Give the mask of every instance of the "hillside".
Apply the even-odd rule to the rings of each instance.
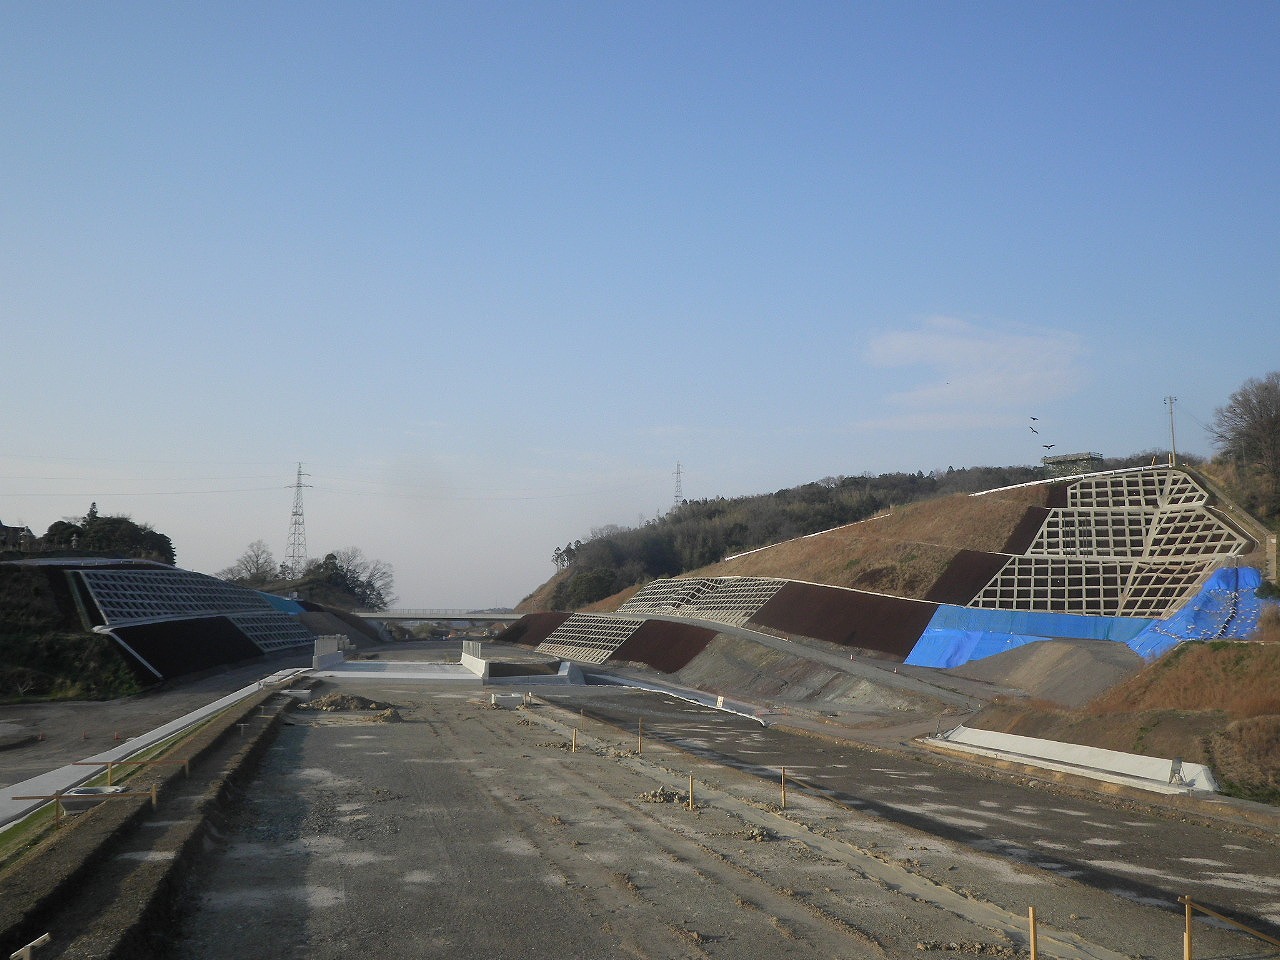
[[[851,524],[933,498],[1030,482],[1041,478],[1043,471],[1024,466],[887,474],[878,476],[832,477],[767,494],[682,502],[666,515],[634,528],[610,526],[593,530],[588,541],[573,541],[552,553],[559,573],[515,607],[521,612],[555,609],[583,609],[630,588],[658,578],[679,576],[760,547],[784,543]]]
[[[980,728],[1209,764],[1227,794],[1280,804],[1280,612],[1273,608],[1251,642],[1185,643],[1075,710],[1042,701],[997,701],[966,723]],[[997,657],[961,669],[972,676],[979,672],[1006,683],[1017,677],[1011,661],[997,665]]]
[[[739,553],[638,589],[635,584],[579,610],[624,613],[746,625],[745,631],[726,630],[675,671],[676,682],[779,710],[839,714],[851,722],[899,724],[914,712],[933,720],[942,702],[964,710],[939,689],[963,688],[986,707],[973,723],[993,729],[1210,763],[1228,790],[1241,796],[1280,801],[1280,644],[1273,607],[1263,643],[1242,642],[1265,612],[1251,591],[1265,562],[1265,528],[1225,497],[1222,483],[1198,483],[1195,473],[1145,464],[1142,469],[995,490],[984,494],[952,493],[884,509],[864,519]],[[555,604],[575,575],[571,565],[526,602]],[[856,665],[860,658],[897,660],[892,676]],[[1149,666],[1147,661],[1179,640],[1191,640]],[[752,633],[788,640],[787,646],[751,640]]]
[[[0,564],[0,700],[46,697],[66,699],[104,699],[137,692],[140,684],[110,639],[87,631],[60,609],[49,579],[40,570]]]
[[[999,552],[1014,533],[1028,506],[1042,506],[1046,489],[1028,485],[977,498],[961,492],[882,509],[868,518],[742,552],[733,557],[668,575],[695,576],[772,576],[862,589],[921,599],[960,549]],[[561,570],[522,601],[516,610],[530,612],[560,608],[555,601],[563,599],[565,585],[581,571],[571,567]],[[577,609],[612,612],[635,592],[639,584],[632,584],[597,601],[573,605]]]
[[[909,504],[862,522],[758,550],[702,568],[694,576],[765,576],[795,579],[922,599],[961,549],[1000,552],[1022,518],[1030,501],[1040,502],[1044,495],[1043,488],[1025,488],[979,497],[960,494]]]
[[[1030,508],[1046,507],[1052,487],[1030,483],[973,496],[968,492],[930,497],[883,510],[866,519],[743,551],[721,560],[665,576],[708,577],[740,576],[773,577],[852,588],[914,599],[925,599],[960,551],[988,553],[1017,552],[1016,542]],[[594,601],[565,605],[566,587],[584,572],[573,565],[561,570],[522,601],[516,609],[523,613],[565,608],[597,612],[613,612],[639,590],[638,582]],[[1248,525],[1248,532],[1256,537],[1265,528],[1239,510],[1228,508],[1223,512]],[[1240,565],[1262,567],[1266,564],[1260,547],[1239,558]],[[1215,487],[1229,493],[1220,470],[1209,472],[1199,469]]]
[[[869,519],[748,552],[686,573],[693,577],[746,576],[783,578],[858,589],[923,600],[961,550],[1000,553],[1014,536],[1029,506],[1042,506],[1047,488],[1032,485],[980,496],[956,494],[899,506]],[[582,609],[601,612],[614,611],[637,591],[633,587]],[[533,594],[525,603],[548,602],[555,593],[550,581]]]

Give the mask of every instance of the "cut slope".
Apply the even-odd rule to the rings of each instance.
[[[1011,490],[979,497],[962,494],[910,504],[874,518],[818,534],[752,551],[704,568],[688,575],[778,577],[861,589],[923,600],[960,550],[1000,553],[1021,523],[1028,507],[1043,502],[1048,488],[1036,486]]]
[[[1095,715],[1164,708],[1193,710],[1220,709],[1237,718],[1280,713],[1280,642],[1255,642],[1214,641],[1209,643],[1193,642],[1175,647],[1145,670],[1092,703],[1088,711]]]
[[[1272,803],[1280,801],[1280,627],[1266,626],[1257,634],[1263,642],[1231,641],[1183,644],[1078,710],[1068,710],[1030,704],[996,703],[965,723],[980,728],[1153,756],[1176,757],[1209,765],[1226,793]],[[971,677],[983,669],[997,670],[996,658],[966,666],[955,672]]]
[[[1080,707],[1141,670],[1145,661],[1124,644],[1101,640],[1061,639],[1034,643],[950,669],[947,673],[1018,689],[1035,699],[1049,701],[1067,707]]]
[[[799,648],[794,652],[775,649],[723,634],[717,634],[701,655],[675,674],[680,683],[707,692],[721,694],[761,704],[784,705],[805,705],[813,709],[841,709],[878,716],[899,711],[930,710],[933,716],[942,711],[941,705],[928,697],[893,688],[816,661]]]

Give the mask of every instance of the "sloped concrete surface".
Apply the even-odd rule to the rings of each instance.
[[[931,741],[951,748],[999,757],[1161,793],[1180,794],[1189,792],[1216,793],[1217,785],[1207,767],[1200,764],[1165,758],[1157,758],[1086,746],[973,728],[959,725]]]

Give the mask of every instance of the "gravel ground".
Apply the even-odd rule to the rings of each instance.
[[[132,697],[107,702],[83,701],[0,705],[0,786],[8,786],[109,749],[119,741],[143,734],[286,667],[310,666],[311,656],[293,656],[267,659],[214,673],[198,679],[169,685]]]
[[[648,739],[640,756],[632,736],[575,712],[573,702],[494,710],[485,694],[404,685],[343,683],[340,691],[393,702],[405,723],[376,722],[369,713],[295,713],[190,878],[176,913],[169,960],[252,956],[334,958],[358,954],[394,960],[403,957],[901,957],[949,951],[1008,957],[1025,955],[1027,907],[1037,907],[1041,952],[1058,958],[1175,957],[1182,950],[1180,916],[1019,860],[793,790],[783,811],[777,783],[674,745]],[[1239,936],[1198,923],[1197,958],[1262,955]],[[692,774],[696,809],[685,806]]]
[[[1030,779],[963,770],[901,753],[908,731],[931,722],[899,712],[846,733],[871,742],[871,748],[797,736],[663,697],[607,688],[550,688],[526,709],[492,709],[485,691],[385,681],[320,688],[392,702],[405,722],[380,722],[376,712],[293,712],[254,773],[224,798],[175,902],[147,940],[160,933],[166,960],[231,957],[546,957],[882,957],[959,952],[1008,957],[1026,956],[1027,907],[1038,910],[1041,952],[1068,960],[1180,956],[1182,921],[1175,900],[1182,891],[1280,930],[1280,861],[1274,832],[1228,830],[1113,799],[1080,796]],[[41,732],[45,738],[0,752],[0,782],[12,782],[102,749],[84,730],[105,741],[151,728],[267,673],[260,664],[175,689],[115,703],[2,708],[0,725]],[[1196,925],[1196,958],[1271,956],[1260,944],[1200,919]],[[161,842],[150,850],[146,836],[182,829],[174,798],[116,856],[137,864],[174,856]],[[458,644],[432,643],[379,652],[381,658],[457,660]],[[792,790],[782,811],[776,773],[782,763],[810,785]],[[633,724],[645,717],[644,754],[636,756]],[[541,659],[524,651],[495,646],[505,659]],[[691,773],[695,782],[695,811],[685,809]]]

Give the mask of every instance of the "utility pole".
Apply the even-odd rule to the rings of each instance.
[[[1176,467],[1177,461],[1175,428],[1174,413],[1174,406],[1177,399],[1176,396],[1169,395],[1164,398],[1164,401],[1168,407],[1171,444],[1169,463],[1170,467]]]
[[[678,508],[681,504],[683,500],[682,485],[682,466],[678,461],[674,475],[675,479],[675,486],[673,502],[673,509]]]
[[[301,576],[307,564],[307,553],[303,507],[302,490],[312,485],[303,483],[303,477],[310,475],[303,472],[300,461],[297,466],[297,473],[294,489],[295,493],[285,563],[291,579]]]

